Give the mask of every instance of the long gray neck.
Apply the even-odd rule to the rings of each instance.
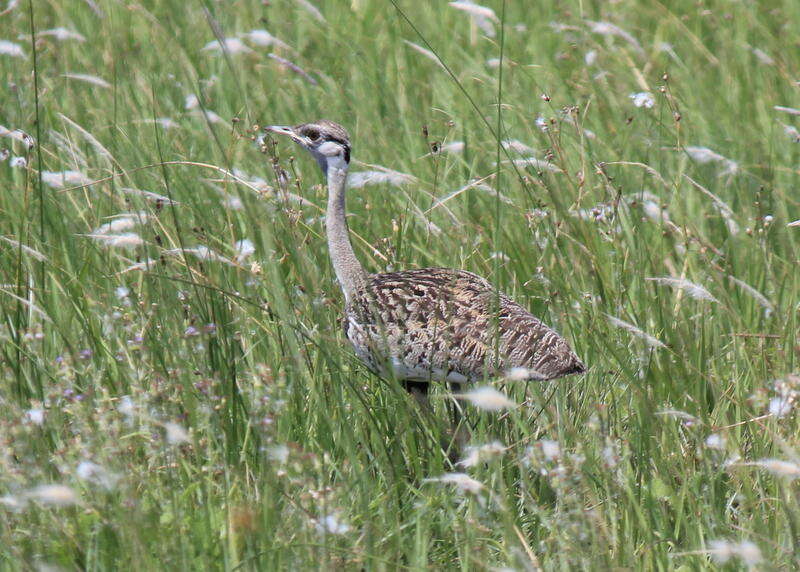
[[[350,240],[348,227],[346,219],[345,198],[347,171],[347,165],[338,166],[328,165],[326,170],[328,189],[328,201],[326,217],[326,232],[330,256],[337,279],[347,301],[354,298],[358,289],[366,280],[367,275],[355,254]]]

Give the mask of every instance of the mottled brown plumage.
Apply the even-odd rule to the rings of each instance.
[[[564,339],[507,296],[497,292],[488,281],[470,272],[441,268],[427,268],[393,273],[370,275],[363,289],[345,308],[345,332],[360,359],[376,374],[413,382],[444,380],[455,383],[472,382],[501,375],[515,368],[525,369],[528,378],[544,380],[582,372],[586,369]]]
[[[350,143],[346,130],[333,122],[321,120],[292,127],[272,126],[268,130],[289,136],[312,154],[326,175],[329,189],[326,230],[332,264],[345,297],[344,330],[357,355],[374,374],[399,380],[417,393],[426,391],[428,382],[435,380],[463,383],[495,377],[515,368],[515,376],[546,380],[585,371],[585,367],[562,337],[504,294],[498,293],[486,279],[466,271],[438,268],[430,268],[383,274],[366,274],[351,246],[345,215],[345,186],[350,157]]]

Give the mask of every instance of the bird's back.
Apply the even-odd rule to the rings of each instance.
[[[501,374],[512,368],[525,368],[534,379],[551,379],[585,371],[585,367],[562,337],[504,294],[499,294],[488,281],[470,272],[440,268],[429,268],[399,272],[371,275],[357,296],[346,307],[345,332],[359,357],[377,374],[406,381],[425,382],[433,380],[446,380],[452,382],[469,382]]]

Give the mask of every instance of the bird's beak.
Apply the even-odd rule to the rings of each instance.
[[[291,126],[286,126],[272,125],[265,127],[265,130],[271,132],[290,137],[294,142],[302,144],[301,138],[294,130]]]

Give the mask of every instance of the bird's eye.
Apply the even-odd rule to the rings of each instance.
[[[319,130],[311,129],[306,132],[306,135],[310,140],[315,141],[319,139],[320,138],[320,134]]]

